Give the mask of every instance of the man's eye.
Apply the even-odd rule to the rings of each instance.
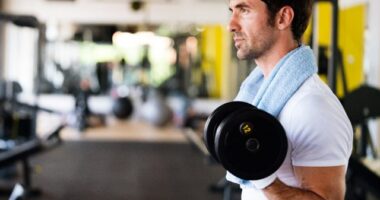
[[[246,14],[250,11],[248,9],[244,8],[240,8],[240,13]]]

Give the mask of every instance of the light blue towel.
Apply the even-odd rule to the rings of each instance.
[[[235,101],[242,101],[253,104],[260,109],[264,110],[277,118],[284,106],[292,96],[304,82],[307,79],[317,72],[317,68],[314,56],[312,50],[307,46],[301,45],[301,46],[293,50],[283,57],[276,65],[268,77],[264,79],[263,73],[259,67],[256,67],[244,81],[236,98]],[[243,187],[254,187],[249,181],[238,178],[228,172],[227,173],[226,180],[239,184]]]

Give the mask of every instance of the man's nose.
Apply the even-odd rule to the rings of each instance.
[[[239,27],[240,27],[236,16],[235,17],[233,13],[230,18],[229,23],[227,27],[227,28],[230,32],[234,32],[238,31]]]

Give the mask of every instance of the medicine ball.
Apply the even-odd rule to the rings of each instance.
[[[149,93],[148,98],[146,102],[142,104],[142,106],[140,110],[140,115],[143,120],[153,125],[158,126],[164,126],[171,122],[173,115],[171,108],[169,107],[164,98],[158,91],[152,90]]]
[[[113,114],[119,119],[125,119],[131,116],[131,115],[133,111],[133,105],[131,100],[127,97],[119,97],[114,100],[112,108]]]

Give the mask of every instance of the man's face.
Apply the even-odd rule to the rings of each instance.
[[[233,33],[233,37],[235,45],[237,49],[237,57],[240,59],[256,59],[261,57],[265,55],[270,49],[275,42],[276,38],[275,29],[272,25],[269,24],[269,14],[267,10],[266,4],[260,0],[230,0],[229,6],[231,11],[231,16],[228,29]]]

